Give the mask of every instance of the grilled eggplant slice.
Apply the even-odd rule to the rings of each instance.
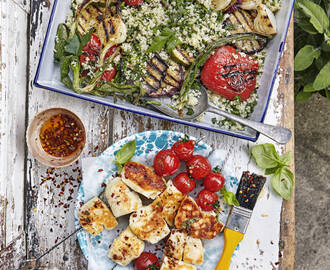
[[[184,51],[179,47],[175,48],[174,48],[172,52],[172,55],[175,60],[181,64],[186,65],[184,66],[189,66],[193,63],[194,59],[188,55],[188,53]]]
[[[227,23],[230,23],[233,27],[232,31],[230,32],[234,34],[237,33],[246,33],[255,32],[254,28],[254,24],[252,16],[247,11],[240,9],[239,9],[234,12],[230,14],[229,18]],[[236,47],[242,51],[246,53],[251,54],[261,51],[266,45],[266,42],[254,40],[249,40],[251,41],[240,41],[235,44]]]
[[[146,90],[150,97],[171,96],[178,92],[182,84],[184,77],[184,71],[182,65],[177,64],[173,68],[173,64],[171,67],[157,54],[147,63],[147,75],[143,77],[142,85]]]

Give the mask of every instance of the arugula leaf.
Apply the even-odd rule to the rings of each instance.
[[[318,32],[322,34],[323,33],[328,29],[329,25],[329,19],[327,15],[323,9],[318,5],[308,0],[303,0],[305,1],[298,2],[298,4],[297,4],[308,17],[310,17],[310,22]]]
[[[296,97],[296,101],[301,102],[307,101],[313,94],[312,92],[299,92]]]
[[[73,36],[64,47],[65,51],[66,52],[72,55],[78,55],[80,48],[80,41],[78,36],[76,32]]]
[[[294,184],[294,176],[292,172],[286,167],[281,167],[276,170],[276,171],[271,181],[273,189],[283,198],[286,200],[290,199]]]
[[[223,195],[224,199],[226,203],[226,204],[230,205],[234,205],[239,206],[239,203],[234,193],[227,191],[226,187],[224,185],[223,187],[220,192],[221,192],[221,195]]]
[[[294,62],[294,70],[297,71],[301,71],[306,69],[313,63],[314,59],[317,59],[320,55],[321,53],[319,49],[315,49],[312,45],[307,45],[298,51],[298,52],[295,57]]]
[[[279,162],[281,162],[277,153],[274,145],[270,143],[265,143],[267,144],[255,145],[252,149],[252,155],[254,159],[259,167],[264,169],[277,167]]]
[[[315,80],[313,84],[313,88],[316,90],[320,90],[325,88],[329,86],[330,84],[330,59],[325,66],[321,69]]]
[[[117,167],[119,173],[121,173],[123,166],[126,162],[130,161],[132,157],[133,157],[136,150],[136,139],[125,144],[116,154],[115,158],[116,158],[114,162],[116,163]]]

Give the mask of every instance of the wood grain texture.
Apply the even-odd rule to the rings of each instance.
[[[26,204],[27,226],[27,254],[29,258],[38,256],[74,230],[74,199],[81,180],[80,164],[76,163],[64,169],[54,169],[43,166],[28,153],[27,158],[27,187],[26,194],[27,200]],[[32,83],[38,62],[51,9],[51,3],[46,0],[32,0],[31,4],[30,39],[30,53],[28,101],[28,123],[32,120],[35,114],[49,107],[64,107],[74,112],[83,120],[85,127],[88,132],[86,146],[83,155],[98,155],[108,146],[109,122],[112,112],[110,108],[77,99],[34,87]],[[48,256],[41,260],[40,267],[47,269],[86,269],[86,263],[75,237],[72,238],[56,249]]]
[[[284,105],[283,108],[281,121],[282,125],[292,130],[294,135],[294,71],[293,65],[294,56],[293,45],[294,47],[293,20],[292,18],[286,42],[286,47],[281,62],[280,74],[283,78],[279,84],[278,102]],[[280,265],[280,269],[285,270],[293,270],[295,261],[295,212],[294,203],[295,191],[293,190],[292,198],[288,201],[283,201],[281,217],[281,239],[280,246],[281,252]],[[292,152],[292,162],[291,169],[294,173],[294,136],[292,138],[286,145],[285,150]]]

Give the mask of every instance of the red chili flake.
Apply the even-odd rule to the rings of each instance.
[[[106,185],[103,181],[101,184],[101,187],[105,187]]]
[[[83,131],[78,125],[76,121],[70,116],[65,114],[60,114],[53,116],[45,122],[41,128],[40,135],[39,134],[41,144],[44,150],[49,154],[56,157],[65,157],[69,156],[75,152],[80,148],[81,144],[84,140],[84,136]],[[47,170],[47,173],[53,174],[54,170],[53,168]]]
[[[98,169],[98,172],[103,172],[103,169]]]

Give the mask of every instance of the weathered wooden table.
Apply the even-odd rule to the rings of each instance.
[[[233,148],[231,162],[238,168],[251,169],[251,164],[240,164],[240,156],[242,152],[247,152],[253,144],[246,141],[181,125],[137,115],[69,97],[34,87],[32,83],[37,65],[52,4],[50,0],[0,0],[0,179],[0,270],[18,269],[21,259],[35,257],[74,230],[73,216],[75,195],[81,180],[80,162],[64,169],[51,169],[40,164],[28,153],[25,143],[26,126],[36,113],[46,108],[59,106],[68,108],[78,114],[83,120],[88,131],[87,146],[84,156],[97,155],[114,142],[128,135],[145,130],[170,129],[183,132],[197,137],[206,136],[205,141],[213,146],[227,150]],[[293,90],[293,34],[291,24],[279,74],[278,87],[274,90],[265,122],[285,126],[293,130],[294,109]],[[282,204],[280,242],[271,244],[278,245],[280,251],[277,260],[266,262],[262,268],[249,264],[256,269],[294,269],[294,195],[291,200]],[[75,236],[41,260],[42,269],[87,269],[87,263],[81,252],[77,241]],[[293,150],[293,139],[281,150]],[[259,142],[267,141],[261,135]]]

